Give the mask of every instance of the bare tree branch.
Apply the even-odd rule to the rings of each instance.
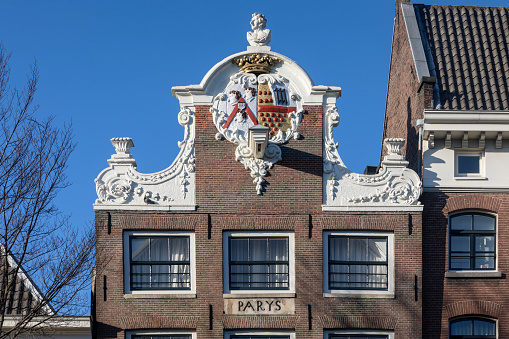
[[[42,120],[36,116],[37,108],[33,103],[39,77],[36,62],[31,68],[25,88],[21,91],[11,88],[9,84],[10,71],[9,64],[10,54],[0,45],[0,326],[0,338],[29,334],[42,328],[45,323],[51,323],[61,316],[81,314],[87,305],[94,254],[95,237],[91,225],[76,227],[69,224],[68,217],[63,216],[54,204],[54,200],[61,189],[69,185],[65,172],[69,158],[75,147],[71,125],[60,128],[54,126],[53,116]],[[7,319],[10,325],[5,327]]]

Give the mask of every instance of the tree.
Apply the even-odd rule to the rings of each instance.
[[[53,117],[42,119],[36,115],[38,107],[33,104],[39,73],[35,62],[28,75],[26,87],[20,91],[10,87],[9,54],[0,43],[0,254],[0,338],[16,336],[42,330],[65,315],[82,313],[87,305],[91,279],[91,268],[94,258],[94,234],[91,225],[84,228],[70,225],[69,218],[63,215],[53,203],[58,192],[69,185],[65,172],[68,160],[75,147],[72,128],[68,125],[61,128],[55,127]],[[32,289],[31,293],[19,293],[19,289],[23,290]],[[15,295],[21,296],[13,302]]]

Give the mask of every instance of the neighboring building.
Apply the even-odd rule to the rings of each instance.
[[[111,140],[117,152],[108,160],[109,166],[95,179],[98,198],[95,203],[97,272],[95,296],[95,324],[98,338],[244,339],[355,338],[385,339],[422,337],[422,206],[418,200],[421,192],[421,181],[401,155],[402,139],[393,138],[385,140],[388,150],[377,175],[354,174],[343,165],[333,137],[333,128],[340,122],[335,102],[341,93],[338,87],[316,86],[306,72],[294,61],[269,49],[270,35],[262,15],[254,14],[251,23],[254,32],[248,32],[249,49],[224,59],[211,68],[199,85],[172,88],[172,92],[179,99],[181,110],[176,119],[185,128],[178,157],[166,170],[151,174],[139,173],[130,150],[134,145],[131,138],[115,138]]]
[[[418,170],[420,160],[418,119],[423,119],[422,131],[423,229],[423,338],[509,338],[508,287],[506,275],[509,271],[509,182],[507,172],[509,164],[508,142],[509,132],[509,8],[434,6],[418,5],[399,0],[396,3],[396,14],[384,133],[384,137],[406,136],[409,144],[404,151],[412,169]]]
[[[6,295],[3,325],[1,329],[3,333],[13,330],[20,321],[26,321],[26,315],[31,313],[35,315],[30,321],[19,330],[14,331],[11,336],[17,335],[21,338],[44,338],[67,339],[91,339],[90,316],[62,316],[57,314],[50,306],[41,304],[42,296],[37,286],[30,278],[25,271],[11,254],[7,253],[6,257],[2,256],[2,263],[5,257],[7,263],[7,270],[3,270],[4,265],[0,262],[0,272],[4,275],[8,277],[5,281],[6,285]],[[0,251],[5,252],[4,247],[0,244]],[[0,282],[5,280],[0,278]]]

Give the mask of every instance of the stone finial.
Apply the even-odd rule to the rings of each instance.
[[[122,137],[120,138],[114,138],[110,139],[112,144],[115,148],[116,153],[119,155],[123,155],[130,154],[130,148],[135,146],[131,138],[127,137]]]
[[[112,155],[108,162],[111,165],[132,165],[136,167],[136,163],[133,157],[130,153],[130,148],[134,147],[134,143],[131,138],[127,137],[122,137],[120,138],[114,138],[110,139],[111,143],[115,148],[116,154]]]
[[[270,43],[271,39],[271,33],[270,29],[265,29],[267,21],[264,15],[258,13],[254,13],[250,22],[251,26],[253,30],[252,32],[247,32],[247,40],[251,46],[266,46]]]
[[[408,166],[408,162],[404,159],[406,158],[402,155],[402,148],[405,143],[405,139],[401,138],[387,138],[384,140],[384,144],[387,149],[388,153],[383,159],[382,164],[389,166],[404,166],[404,167]]]

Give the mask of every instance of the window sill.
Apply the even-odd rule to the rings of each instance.
[[[393,293],[383,293],[385,292],[377,293],[362,293],[362,291],[358,291],[360,292],[353,293],[345,292],[341,292],[323,293],[323,297],[326,298],[380,298],[391,299],[395,298],[395,294]]]
[[[487,178],[483,176],[464,176],[466,177],[459,176],[455,176],[454,179],[457,180],[487,180]]]
[[[177,294],[173,293],[153,293],[147,294],[138,293],[134,294],[124,294],[124,299],[187,299],[196,298],[196,294],[194,293],[181,293]]]
[[[223,298],[226,299],[234,299],[255,298],[293,298],[297,297],[295,293],[287,292],[263,292],[265,291],[257,292],[250,291],[247,293],[227,293],[223,294]]]
[[[450,271],[445,273],[445,277],[448,278],[502,278],[502,274],[501,272],[493,271],[455,271],[452,272]]]

